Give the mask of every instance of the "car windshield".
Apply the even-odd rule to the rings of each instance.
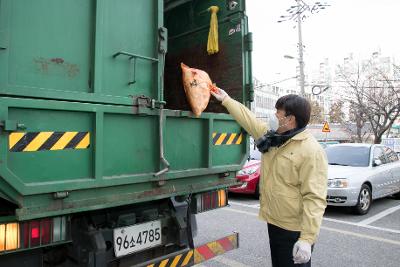
[[[368,147],[346,146],[329,146],[325,149],[326,155],[327,153],[328,161],[329,165],[336,165],[349,166],[360,167],[369,166],[369,162],[370,148]]]

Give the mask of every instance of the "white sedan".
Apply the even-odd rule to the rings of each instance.
[[[340,144],[328,146],[325,150],[328,158],[329,167],[328,170],[328,192],[327,199],[328,205],[341,206],[353,206],[353,211],[357,214],[367,214],[374,199],[382,198],[391,195],[395,195],[398,199],[400,196],[400,162],[397,154],[388,147],[383,145],[359,144],[349,144]]]

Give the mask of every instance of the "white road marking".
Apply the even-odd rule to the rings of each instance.
[[[394,212],[395,212],[400,209],[400,205],[393,207],[383,211],[377,214],[359,222],[360,225],[367,225],[372,223]]]
[[[214,258],[211,260],[233,267],[248,267],[248,265],[243,264],[237,261],[227,258],[223,256],[218,256]]]
[[[387,228],[378,227],[367,225],[361,225],[358,223],[349,222],[345,221],[328,218],[323,218],[324,221],[328,221],[338,223],[355,226],[369,229],[382,231],[391,233],[400,234],[400,230],[389,229]],[[226,210],[244,214],[258,217],[258,214],[250,212],[235,209],[231,207],[229,208],[225,208],[222,210]],[[322,228],[324,227],[323,225]]]
[[[260,206],[259,204],[255,204],[249,205],[251,204],[246,204],[234,201],[230,201],[229,199],[228,203],[230,204],[234,204],[235,205],[247,207],[252,208],[256,208],[257,210]]]
[[[244,214],[258,217],[258,214],[250,212],[239,210],[232,208],[224,208],[221,210],[232,211],[237,213],[241,213]]]
[[[321,226],[321,229],[335,232],[343,234],[357,237],[367,239],[373,240],[377,241],[396,245],[400,246],[400,241],[392,240],[373,236],[369,235],[361,234],[353,232],[342,230],[337,229],[329,227]],[[257,214],[240,210],[238,210],[230,208],[231,209],[222,209],[224,210],[231,211],[248,215],[253,216],[258,216]],[[388,229],[381,228],[375,230],[383,230],[387,231],[392,229]],[[366,227],[360,225],[354,224],[355,226],[364,227]],[[397,231],[397,233],[400,233],[400,231]]]
[[[339,233],[352,236],[368,239],[381,242],[387,243],[400,246],[400,241],[391,240],[389,239],[383,238],[367,235],[361,234],[343,230],[327,227],[322,226],[321,229],[322,229]]]
[[[369,224],[386,216],[400,209],[400,205],[388,209],[376,215],[366,219],[360,222],[351,222],[340,220],[324,217],[323,220],[332,222],[350,225],[360,227],[376,230],[393,233],[400,234],[400,230],[396,230],[392,229],[379,227],[368,225]],[[247,207],[255,209],[259,209],[259,205],[252,205],[240,203],[241,202],[230,201],[230,203],[235,205]],[[243,212],[247,215],[249,213]],[[257,213],[256,216],[258,216]]]
[[[367,225],[363,225],[358,223],[343,221],[344,220],[340,220],[329,218],[323,218],[324,221],[328,221],[338,223],[350,225],[370,229],[382,231],[393,233],[400,234],[400,230],[396,230],[392,229],[379,227]]]

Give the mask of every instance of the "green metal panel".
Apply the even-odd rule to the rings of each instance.
[[[165,144],[166,157],[171,165],[171,170],[204,168],[207,167],[208,139],[208,132],[207,121],[203,120],[196,120],[189,118],[169,118],[166,122],[166,146]]]
[[[158,136],[158,118],[155,116],[148,117],[116,114],[105,114],[104,119],[104,138],[103,140],[104,176],[126,175],[149,174],[153,173],[158,167],[158,149],[157,142]]]
[[[160,160],[159,120],[160,112],[159,107],[133,106],[131,95],[143,94],[157,100],[163,100],[162,84],[163,54],[158,51],[158,28],[163,26],[163,0],[157,0],[58,0],[57,4],[50,0],[0,0],[0,49],[0,73],[0,163],[0,196],[19,205],[17,219],[28,219],[104,208],[225,187],[235,184],[235,171],[240,169],[246,158],[248,142],[247,136],[237,145],[213,145],[214,132],[240,133],[241,129],[229,115],[221,113],[220,104],[211,100],[208,111],[195,119],[185,103],[178,61],[183,60],[190,65],[205,69],[222,88],[226,86],[233,97],[247,104],[247,84],[251,79],[251,66],[246,44],[247,22],[244,12],[244,1],[239,1],[239,8],[234,11],[227,10],[225,1],[191,1],[166,13],[168,30],[171,37],[168,44],[169,52],[165,74],[167,109],[163,111],[164,121],[162,125],[165,157],[171,165],[169,171],[160,177],[155,175],[163,166]],[[79,149],[48,149],[26,152],[11,152],[9,142],[11,134],[38,133],[90,133],[89,146]],[[209,14],[205,9],[214,4],[220,5],[220,53],[209,57],[205,52],[209,23]],[[127,85],[133,76],[133,68],[129,54],[157,59],[156,64],[144,58],[137,60],[136,83]],[[79,72],[73,71],[73,77],[68,76],[67,64],[78,64]],[[65,199],[55,198],[55,192],[69,192]],[[49,64],[39,61],[39,65],[32,63],[38,56],[48,60]],[[115,57],[116,52],[126,52]],[[221,173],[229,175],[222,179]]]
[[[225,155],[226,161],[217,158],[222,154],[215,153],[216,149],[210,145],[212,132],[219,129],[238,130],[236,123],[226,114],[205,114],[202,119],[196,119],[188,112],[178,112],[165,109],[165,156],[172,166],[163,179],[167,182],[164,186],[156,186],[159,178],[154,176],[159,169],[158,109],[142,109],[139,114],[137,109],[126,106],[94,104],[48,100],[11,98],[0,97],[0,121],[9,121],[9,128],[0,132],[0,193],[21,207],[19,218],[30,218],[47,214],[60,214],[75,211],[87,210],[142,201],[163,196],[201,191],[214,186],[224,187],[235,183],[234,172],[238,170],[245,159],[242,145],[232,146],[227,150],[231,155]],[[90,146],[84,149],[45,150],[37,149],[33,151],[10,151],[10,133],[63,132],[90,132]],[[52,195],[56,192],[69,192],[67,200],[55,200]],[[218,174],[230,172],[229,178],[221,180]],[[129,192],[129,198],[124,198],[120,194]],[[37,140],[25,140],[28,146]],[[110,202],[99,202],[103,198]],[[101,188],[102,195],[97,194]],[[217,161],[212,161],[213,156]],[[215,124],[215,128],[209,126]],[[80,191],[85,193],[73,193]]]
[[[28,184],[42,182],[42,183],[49,182],[87,178],[93,177],[93,167],[92,163],[93,153],[93,145],[88,149],[76,150],[70,149],[66,150],[29,152],[7,152],[8,168],[22,183]],[[93,133],[93,114],[86,112],[78,112],[22,108],[10,108],[8,111],[8,118],[23,124],[27,127],[27,131],[32,132],[70,132],[72,131]]]
[[[8,79],[0,81],[2,85],[12,88],[19,87],[31,87],[33,91],[48,89],[67,91],[89,92],[89,77],[91,70],[92,25],[94,5],[93,1],[71,0],[48,1],[44,0],[31,1],[27,0],[14,0],[8,1],[2,0],[4,10],[8,13],[9,19],[8,23],[9,45],[4,53],[8,53]]]
[[[248,136],[244,131],[236,122],[228,120],[214,120],[214,132],[219,133],[234,133],[238,134],[243,133],[243,138],[241,144],[235,144],[213,145],[212,147],[213,161],[213,165],[228,165],[234,163],[240,164],[243,159],[243,155],[246,154],[246,149],[248,146]]]
[[[106,1],[105,6],[103,38],[102,91],[107,94],[124,96],[133,95],[139,95],[143,94],[153,98],[157,98],[157,84],[158,80],[156,77],[158,64],[149,60],[137,59],[135,67],[134,60],[127,56],[111,57],[118,52],[123,51],[142,56],[153,58],[157,58],[157,31],[158,27],[157,18],[157,0],[119,0],[118,2],[112,1]],[[134,80],[133,73],[136,71],[135,84],[127,85]]]
[[[7,65],[8,55],[6,52],[9,42],[8,38],[9,34],[8,22],[9,16],[9,12],[6,12],[7,6],[8,3],[4,2],[5,1],[0,1],[0,71],[0,88],[2,87],[8,77],[8,67]]]
[[[118,1],[106,0],[39,0],[35,1],[23,0],[0,0],[0,65],[1,69],[0,80],[0,93],[10,95],[18,95],[34,97],[132,105],[131,95],[145,95],[158,100],[160,92],[161,62],[162,54],[158,52],[158,29],[163,24],[162,7],[163,0],[122,0]],[[137,59],[124,55],[112,56],[122,51],[138,55]],[[154,58],[153,62],[141,57]],[[128,82],[133,80],[137,81],[129,86]]]
[[[122,185],[115,185],[111,189],[106,187],[93,189],[84,189],[70,192],[67,198],[60,200],[54,200],[50,194],[26,196],[23,204],[21,208],[17,210],[17,219],[22,220],[35,219],[33,218],[53,216],[64,214],[68,214],[96,209],[100,209],[113,207],[130,204],[156,200],[178,195],[186,195],[193,193],[226,188],[233,185],[237,185],[236,180],[232,174],[227,177],[221,178],[214,175],[206,175],[191,177],[186,177],[183,179],[169,181],[165,186],[159,187],[149,183],[142,183]]]

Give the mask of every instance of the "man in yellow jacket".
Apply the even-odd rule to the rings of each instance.
[[[273,267],[300,266],[311,266],[311,253],[319,232],[326,204],[327,184],[327,159],[324,151],[317,141],[305,128],[309,121],[311,110],[309,102],[304,98],[297,95],[287,95],[280,98],[276,104],[276,117],[279,122],[279,126],[275,131],[271,131],[266,123],[257,119],[254,114],[243,105],[229,97],[223,89],[219,89],[212,93],[217,100],[221,101],[235,120],[253,137],[262,155],[260,187],[260,208],[259,217],[268,223],[268,230],[272,261]]]

